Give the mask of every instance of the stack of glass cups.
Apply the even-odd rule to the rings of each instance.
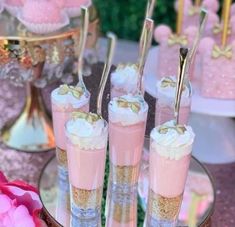
[[[177,78],[174,76],[171,76],[167,77],[163,77],[157,84],[156,110],[155,111],[155,125],[157,126],[162,124],[174,118],[174,107],[176,88],[176,82]],[[183,89],[180,107],[179,116],[179,124],[187,124],[188,122],[191,109],[192,90],[190,82],[188,82],[188,83],[184,85],[184,89]]]
[[[57,220],[62,224],[67,225],[69,221],[70,200],[69,191],[69,184],[67,162],[66,140],[65,137],[65,124],[68,119],[73,111],[80,111],[89,112],[89,107],[90,95],[88,91],[84,91],[79,87],[70,86],[66,85],[61,85],[60,87],[52,91],[51,95],[52,111],[53,125],[56,144],[56,154],[58,166],[58,196],[59,200],[57,206],[56,215]]]
[[[135,94],[137,93],[138,75],[138,69],[136,65],[137,64],[129,64],[123,65],[125,64],[119,64],[115,71],[111,73],[111,89],[110,93],[111,95],[111,99],[113,99],[115,97],[119,97],[123,95],[131,94]]]
[[[96,114],[78,112],[73,114],[73,118],[66,123],[66,128],[68,160],[68,164],[70,187],[71,222],[70,226],[84,226],[101,227],[101,206],[102,196],[104,177],[106,154],[108,131],[108,123]]]
[[[142,96],[126,95],[113,99],[109,104],[109,143],[110,173],[106,209],[107,213],[106,214],[106,227],[123,226],[137,226],[137,187],[140,165],[145,133],[148,107]]]
[[[174,121],[170,121],[153,129],[150,136],[151,137],[150,146],[150,155],[149,159],[150,163],[149,170],[149,189],[147,210],[146,217],[146,226],[151,227],[163,226],[166,227],[173,227],[177,225],[177,221],[182,201],[184,189],[190,163],[193,142],[195,136],[190,126],[175,126]]]

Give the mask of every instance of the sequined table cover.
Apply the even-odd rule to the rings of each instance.
[[[234,172],[235,168],[235,163],[230,164],[218,165],[206,165],[210,171],[215,180],[217,198],[216,201],[215,211],[212,220],[212,227],[235,227],[235,176]],[[0,141],[0,170],[4,172],[9,179],[19,179],[24,180],[31,184],[37,186],[40,173],[46,162],[55,154],[55,150],[44,153],[35,154],[19,152],[8,148]],[[20,112],[24,104],[25,98],[24,88],[15,88],[7,81],[0,80],[0,128],[10,119],[15,118]],[[92,94],[91,101],[91,111],[95,111],[95,100],[97,96],[98,88],[101,75],[102,64],[98,64],[93,67],[93,75],[85,78],[85,82]],[[154,124],[155,99],[148,95],[146,95],[146,99],[150,107],[147,126],[147,133],[148,135]],[[43,96],[48,110],[50,109],[49,94],[52,89],[59,84],[54,84],[43,90]],[[109,100],[109,82],[105,92],[104,104],[107,108],[107,104]],[[104,115],[107,119],[107,110]]]

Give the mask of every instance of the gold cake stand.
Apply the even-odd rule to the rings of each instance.
[[[59,79],[64,78],[69,76],[76,79],[76,63],[78,56],[79,24],[80,22],[79,17],[71,19],[69,25],[57,32],[49,35],[36,35],[31,33],[15,18],[11,16],[7,12],[3,12],[0,16],[0,77],[11,81],[17,86],[25,86],[27,93],[25,105],[21,113],[18,118],[7,123],[1,130],[1,136],[4,143],[9,147],[19,150],[29,152],[40,152],[49,150],[55,147],[55,143],[51,121],[46,112],[41,94],[41,88]],[[99,30],[99,21],[97,13],[94,7],[90,5],[89,9],[90,13],[90,18],[89,33],[87,43],[87,48],[94,49],[97,41]]]

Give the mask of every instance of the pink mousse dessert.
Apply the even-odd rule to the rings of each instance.
[[[174,117],[174,105],[176,90],[176,82],[177,80],[175,76],[172,76],[168,77],[163,77],[157,84],[157,93],[156,102],[155,121],[155,125],[157,126],[162,124],[173,119]],[[188,86],[184,85],[184,89],[182,93],[181,103],[179,115],[179,123],[182,124],[186,124],[188,123],[191,107],[191,99],[192,93],[191,89],[191,85],[189,82]]]
[[[114,226],[126,226],[133,227],[137,226],[137,191],[136,189],[138,180],[140,164],[145,134],[148,106],[142,96],[130,94],[114,98],[109,104],[109,147],[110,167],[108,208],[107,221],[109,227]],[[123,193],[125,190],[125,196]],[[117,202],[117,198],[119,198]]]
[[[150,144],[150,155],[149,160],[150,164],[149,169],[149,180],[150,182],[149,187],[147,221],[147,226],[176,226],[177,220],[181,205],[191,157],[192,148],[195,136],[190,126],[175,125],[173,121],[169,121],[164,124],[153,129],[150,135],[151,139]]]
[[[163,25],[159,25],[155,30],[154,35],[155,39],[159,44],[159,49],[157,63],[157,75],[158,79],[162,78],[163,77],[173,75],[177,75],[178,71],[179,56],[178,54],[180,47],[185,46],[190,47],[188,48],[192,47],[197,30],[197,28],[195,27],[189,27],[185,30],[183,34],[177,35],[179,34],[173,34],[171,30],[168,26]]]
[[[38,24],[56,23],[60,23],[62,20],[61,14],[61,10],[55,2],[46,0],[26,0],[22,11],[22,15],[24,19],[25,20],[29,22]]]
[[[135,94],[137,93],[138,79],[138,69],[136,65],[134,64],[129,64],[125,65],[120,64],[117,68],[111,75],[111,99],[115,97],[118,97],[124,95],[131,94]]]
[[[61,202],[57,204],[58,219],[62,225],[66,226],[66,224],[68,221],[67,217],[70,216],[66,213],[69,211],[69,182],[68,177],[66,144],[65,127],[65,123],[69,120],[70,116],[73,111],[80,111],[89,112],[89,105],[90,95],[88,91],[83,91],[82,87],[77,87],[65,85],[61,85],[60,87],[53,90],[51,94],[52,112],[53,124],[56,146],[56,154],[58,166],[58,193]],[[61,215],[64,211],[65,215]]]
[[[228,99],[235,99],[235,79],[234,75],[235,69],[235,42],[232,43],[223,47],[220,45],[216,44],[214,40],[210,38],[204,38],[201,42],[200,48],[200,52],[202,56],[202,63],[201,86],[201,95],[207,98]]]
[[[108,125],[106,121],[97,114],[92,113],[74,112],[71,119],[66,124],[67,149],[68,155],[68,167],[69,173],[71,204],[70,202],[72,216],[70,226],[100,226],[101,217],[100,215],[102,195],[104,177],[106,154],[108,131]]]

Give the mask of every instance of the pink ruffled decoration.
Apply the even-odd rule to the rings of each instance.
[[[0,172],[0,226],[3,227],[45,227],[46,225],[39,217],[40,212],[42,208],[42,205],[38,195],[37,189],[21,181],[16,181],[8,182],[8,181],[2,172]]]

